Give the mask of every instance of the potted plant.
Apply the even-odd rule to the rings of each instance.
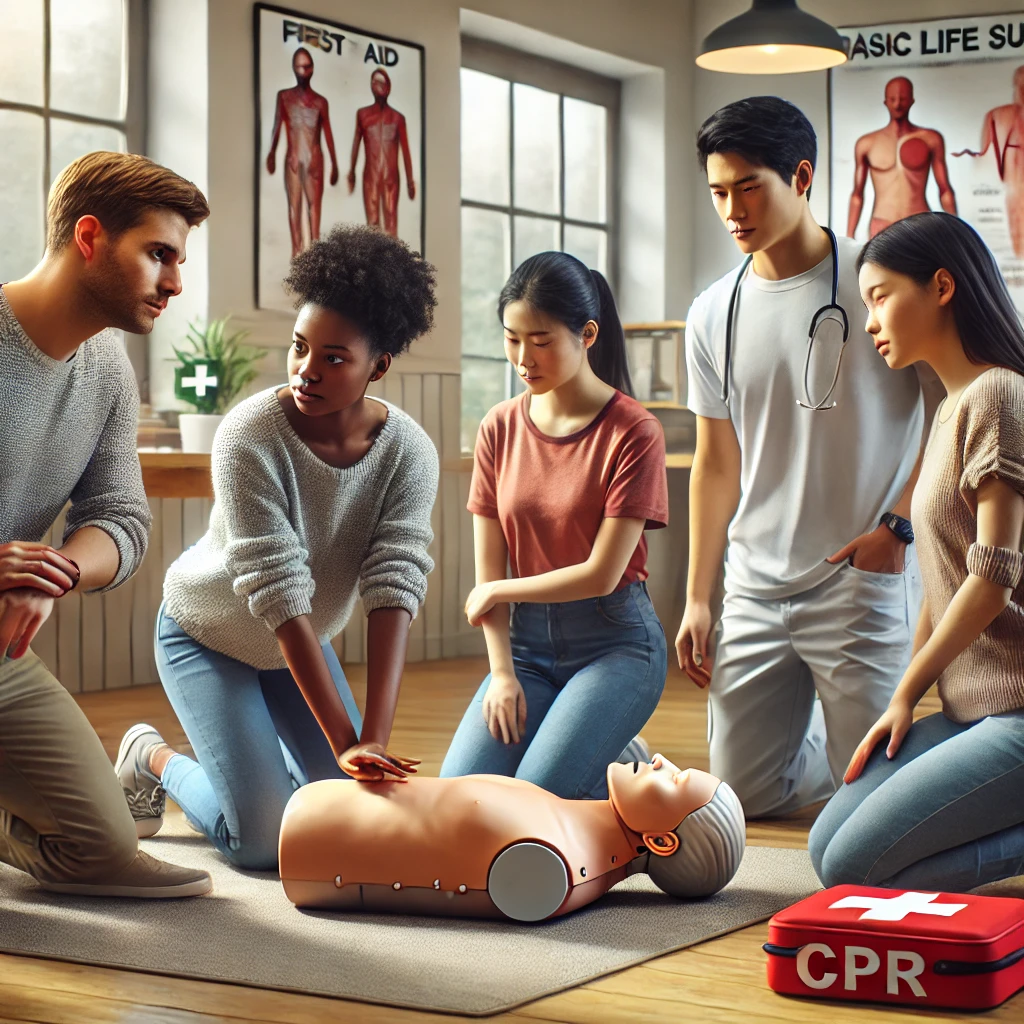
[[[249,332],[241,330],[229,334],[226,329],[230,316],[211,320],[202,331],[195,323],[189,323],[187,339],[188,348],[173,348],[178,364],[175,369],[175,396],[195,409],[195,413],[181,413],[179,421],[183,452],[211,452],[214,434],[234,400],[257,375],[257,363],[266,355],[265,351],[240,344]]]

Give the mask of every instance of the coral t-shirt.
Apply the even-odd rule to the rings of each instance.
[[[617,390],[591,423],[568,436],[554,437],[542,433],[529,417],[529,392],[496,405],[484,418],[477,437],[468,511],[499,520],[508,545],[513,576],[527,577],[585,562],[589,557],[603,518],[644,518],[647,529],[662,528],[669,522],[664,433],[657,418],[636,401]],[[646,539],[642,535],[617,589],[646,577]]]

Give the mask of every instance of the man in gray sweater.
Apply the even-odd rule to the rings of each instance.
[[[179,268],[189,230],[210,214],[205,198],[192,183],[140,156],[94,152],[70,164],[56,180],[49,195],[46,250],[40,263],[25,277],[0,289],[0,861],[31,874],[43,887],[56,892],[110,896],[162,897],[198,895],[211,889],[208,874],[163,863],[139,851],[135,824],[105,750],[76,702],[28,647],[55,604],[71,589],[102,593],[130,579],[145,554],[151,522],[136,447],[138,397],[133,372],[120,340],[110,328],[148,334],[167,301],[181,290]],[[69,500],[71,504],[60,550],[39,542]]]

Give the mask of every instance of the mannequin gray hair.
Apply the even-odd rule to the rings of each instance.
[[[681,841],[678,850],[668,857],[652,855],[634,862],[642,870],[647,872],[658,887],[668,894],[681,899],[692,899],[710,896],[724,888],[734,876],[740,865],[745,847],[745,818],[741,803],[732,789],[722,781],[710,802],[689,814],[674,831]]]

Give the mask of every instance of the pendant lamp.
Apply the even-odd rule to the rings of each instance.
[[[834,27],[800,9],[795,0],[754,0],[751,10],[722,24],[706,37],[695,63],[702,68],[714,71],[749,74],[779,74],[822,70],[839,65],[847,60],[841,37]]]

